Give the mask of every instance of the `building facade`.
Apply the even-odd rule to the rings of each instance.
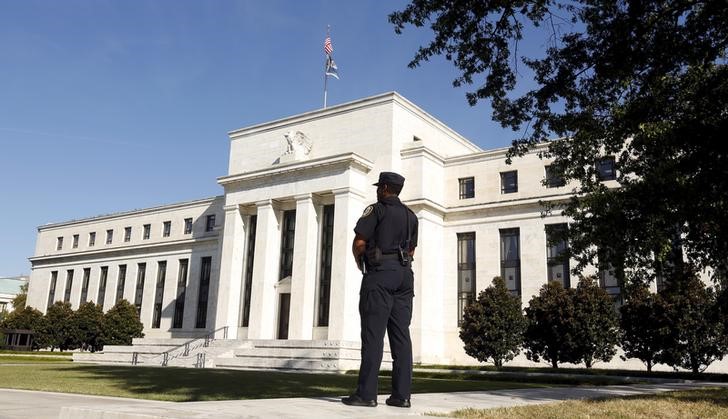
[[[278,339],[359,341],[358,295],[361,276],[350,253],[354,225],[366,206],[377,199],[374,186],[380,171],[396,171],[407,177],[401,198],[419,218],[419,244],[414,258],[415,296],[412,331],[415,362],[446,364],[474,363],[464,352],[457,330],[464,304],[491,283],[492,277],[503,276],[512,292],[521,296],[524,306],[549,279],[574,287],[567,264],[556,258],[566,244],[548,245],[547,237],[553,229],[564,228],[568,221],[557,212],[542,217],[542,203],[568,199],[573,187],[550,175],[547,162],[533,152],[506,165],[504,149],[484,151],[397,93],[393,92],[229,132],[230,148],[228,174],[217,180],[225,192],[220,197],[39,227],[36,252],[33,258],[28,304],[45,311],[55,300],[69,301],[75,309],[83,301],[99,302],[107,310],[123,297],[138,306],[146,337],[184,337],[228,327],[228,339]],[[616,283],[605,274],[600,282],[610,293],[618,294]],[[604,162],[604,181],[617,184],[609,174],[609,162]]]
[[[22,287],[28,284],[29,276],[19,276],[17,277],[6,277],[0,278],[0,312],[9,312],[15,309],[12,304],[13,299],[22,292]]]

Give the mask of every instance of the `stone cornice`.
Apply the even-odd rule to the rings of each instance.
[[[332,156],[328,156],[309,160],[276,165],[275,166],[244,173],[220,177],[217,179],[219,184],[224,187],[232,184],[273,177],[299,172],[304,172],[327,167],[349,167],[360,171],[366,174],[374,168],[374,163],[354,153],[345,153]]]
[[[496,160],[505,160],[507,152],[510,147],[499,148],[475,153],[459,156],[451,157],[443,159],[445,167],[467,164]],[[537,145],[526,154],[535,154],[539,152],[545,151],[549,143],[543,143]],[[514,157],[514,160],[517,161],[518,157]]]
[[[58,259],[69,260],[96,258],[114,256],[118,254],[133,254],[149,252],[150,250],[155,251],[163,251],[168,248],[181,247],[189,247],[219,240],[219,233],[211,233],[202,237],[169,241],[165,242],[123,246],[110,248],[79,251],[73,252],[34,256],[27,259],[34,265],[43,262],[51,262]]]
[[[420,157],[421,156],[427,158],[432,161],[441,165],[444,165],[446,158],[427,148],[423,146],[414,147],[401,150],[400,154],[403,159]]]
[[[96,216],[85,218],[54,223],[50,223],[37,227],[38,232],[45,230],[73,225],[77,225],[92,222],[107,221],[112,219],[130,217],[136,217],[147,213],[151,213],[175,210],[187,207],[192,207],[204,205],[208,205],[219,199],[225,198],[221,195],[219,196],[197,200],[171,204],[160,206],[115,213]]]

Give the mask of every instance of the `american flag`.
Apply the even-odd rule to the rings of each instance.
[[[327,55],[331,55],[333,51],[333,49],[330,37],[327,36],[325,40],[324,46],[324,50]]]

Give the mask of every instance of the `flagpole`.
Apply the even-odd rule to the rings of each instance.
[[[323,108],[325,109],[327,106],[327,81],[328,77],[326,73],[328,62],[328,57],[325,62],[324,71],[324,99]]]
[[[325,109],[327,106],[327,82],[328,78],[327,71],[330,58],[329,54],[327,52],[324,67],[324,99],[323,108]],[[330,25],[327,25],[327,40],[330,36]]]

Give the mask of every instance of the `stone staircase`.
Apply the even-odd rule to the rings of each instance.
[[[359,369],[360,359],[360,343],[356,342],[327,340],[273,340],[195,339],[173,338],[164,339],[156,338],[133,339],[133,344],[128,346],[106,345],[103,352],[93,353],[74,353],[73,362],[115,365],[172,366],[194,368],[211,368],[318,371],[323,372],[340,372]],[[391,369],[391,358],[389,349],[386,345],[381,369],[387,370]]]

